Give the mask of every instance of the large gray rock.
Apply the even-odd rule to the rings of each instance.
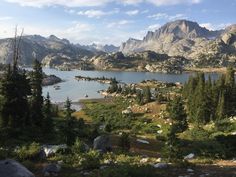
[[[35,177],[33,173],[32,173],[25,167],[21,164],[16,161],[11,159],[6,159],[8,160],[4,160],[0,161],[0,177]]]
[[[101,135],[103,136],[98,136],[98,137],[94,139],[93,146],[94,149],[99,151],[104,152],[111,151],[112,148],[109,136],[105,135]]]
[[[43,171],[43,175],[45,176],[56,175],[60,172],[61,168],[61,165],[55,163],[51,163],[53,164],[50,164],[44,167]]]

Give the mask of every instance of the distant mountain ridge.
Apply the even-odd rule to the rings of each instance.
[[[90,45],[83,45],[77,44],[79,47],[90,51],[97,52],[103,52],[110,53],[117,52],[119,51],[119,47],[115,46],[111,44],[110,45],[106,44],[104,45],[100,44],[96,44],[94,43]]]
[[[71,43],[66,39],[61,39],[53,35],[50,36],[46,38],[39,35],[28,35],[22,37],[20,48],[21,54],[21,58],[20,62],[21,64],[30,65],[34,59],[39,59],[37,60],[42,61],[48,58],[64,59],[69,60],[80,60],[86,58],[93,57],[94,53],[88,50],[80,48],[77,46]],[[7,63],[11,62],[12,56],[12,41],[11,37],[6,39],[0,39],[0,63]]]
[[[212,31],[200,26],[198,23],[190,21],[184,20],[175,20],[177,21],[170,22],[164,25],[157,30],[153,32],[149,31],[146,36],[142,40],[130,39],[123,43],[120,48],[120,51],[126,54],[145,51],[149,50],[154,51],[158,53],[168,54],[170,56],[182,56],[188,59],[198,59],[198,55],[210,53],[221,54],[219,53],[230,55],[236,53],[235,46],[235,35],[236,37],[235,28],[235,24],[229,27],[224,30]],[[223,35],[230,37],[231,43],[225,43],[222,37]],[[208,51],[205,50],[208,49]]]
[[[175,60],[177,61],[179,67],[202,67],[206,66],[215,67],[225,66],[229,64],[236,65],[236,25],[231,25],[223,30],[211,31],[199,25],[198,23],[186,20],[178,20],[167,23],[155,31],[148,31],[145,37],[141,40],[130,38],[119,47],[112,45],[103,45],[99,44],[83,45],[70,43],[70,41],[66,39],[61,39],[53,35],[46,37],[38,35],[33,35],[23,36],[21,44],[21,59],[20,63],[24,65],[31,65],[35,58],[42,62],[44,66],[53,67],[61,67],[68,69],[72,68],[89,69],[96,68],[101,69],[105,68],[110,69],[114,68],[135,69],[145,71],[146,69],[154,71],[160,70],[164,71],[172,69],[172,65],[176,64]],[[11,37],[6,39],[0,39],[0,63],[7,63],[11,62],[12,56],[12,41]],[[149,60],[147,56],[152,56],[153,58]],[[152,66],[149,65],[151,62]]]

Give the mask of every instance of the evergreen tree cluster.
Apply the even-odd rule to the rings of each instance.
[[[167,112],[168,112],[170,117],[172,120],[172,124],[170,128],[169,132],[167,135],[168,154],[169,158],[171,159],[179,158],[181,155],[180,151],[181,147],[177,134],[180,133],[181,133],[188,129],[187,116],[184,106],[184,103],[182,97],[178,96],[177,95],[174,99],[169,101],[167,105]]]
[[[43,74],[41,64],[36,59],[35,61],[33,70],[28,78],[26,71],[19,68],[16,64],[8,65],[8,68],[3,77],[1,81],[1,85],[0,94],[1,98],[0,121],[0,125],[2,130],[4,129],[10,132],[14,131],[19,132],[24,132],[27,130],[33,130],[30,135],[36,135],[40,136],[52,130],[53,124],[51,119],[52,115],[52,109],[49,94],[45,100],[42,95],[42,86]]]
[[[236,115],[236,87],[234,73],[234,68],[229,67],[226,74],[221,75],[218,80],[212,81],[211,76],[206,81],[204,73],[200,73],[193,77],[190,77],[189,81],[185,85],[183,89],[183,95],[186,100],[187,113],[190,121],[200,124],[205,124],[211,121],[218,121],[228,117]]]
[[[13,44],[13,60],[12,64],[9,64],[6,71],[1,79],[0,90],[1,103],[0,110],[0,129],[2,133],[6,135],[10,138],[10,134],[15,138],[20,135],[27,131],[32,131],[27,133],[30,136],[35,136],[39,137],[45,133],[49,130],[52,130],[53,126],[51,118],[51,106],[49,94],[45,101],[42,95],[42,86],[43,74],[41,64],[39,61],[35,60],[33,70],[30,75],[27,75],[26,71],[18,67],[19,53],[19,48],[21,37],[15,37]],[[12,132],[16,132],[13,135]]]
[[[152,94],[150,88],[151,87],[146,87],[142,90],[138,90],[136,95],[137,95],[136,99],[138,104],[141,105],[148,103],[152,101]]]

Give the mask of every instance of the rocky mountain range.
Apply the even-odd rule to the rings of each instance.
[[[170,72],[170,70],[178,68],[178,72],[182,70],[186,67],[204,67],[208,66],[213,67],[217,67],[229,65],[236,65],[236,25],[231,25],[223,30],[211,31],[201,26],[195,22],[184,20],[177,20],[172,22],[167,23],[157,30],[153,32],[149,31],[145,37],[141,40],[131,38],[122,44],[119,48],[113,45],[104,45],[96,44],[88,45],[72,44],[66,39],[61,39],[53,35],[47,37],[43,37],[39,35],[33,35],[23,36],[21,44],[21,64],[26,65],[31,65],[34,58],[36,58],[43,63],[44,66],[53,67],[57,67],[61,69],[69,69],[73,68],[82,69],[121,69],[125,70],[156,71]],[[11,62],[12,54],[12,39],[0,39],[0,63],[7,63]]]
[[[107,45],[97,44],[94,43],[90,45],[83,45],[77,44],[78,47],[81,48],[94,52],[101,52],[110,53],[117,52],[119,51],[119,47],[115,46],[111,44],[112,45],[105,44]]]
[[[69,41],[65,39],[60,39],[53,35],[52,35],[47,38],[43,37],[39,35],[31,35],[27,36],[23,36],[21,42],[20,48],[21,54],[20,52],[21,58],[20,63],[26,65],[30,65],[34,59],[37,59],[49,65],[52,61],[60,63],[63,61],[68,61],[81,60],[86,59],[93,56],[95,52],[78,47],[78,46],[71,43]],[[13,39],[10,38],[6,39],[1,39],[0,42],[0,63],[7,63],[11,62],[12,54],[12,40]]]
[[[154,51],[158,53],[166,54],[170,56],[181,56],[191,60],[200,60],[204,58],[204,60],[215,60],[219,59],[234,60],[235,62],[236,56],[236,25],[232,25],[223,30],[211,31],[201,26],[195,22],[184,20],[178,20],[173,22],[169,22],[154,32],[149,31],[146,36],[142,40],[130,39],[123,43],[120,48],[120,51],[127,55],[131,53],[140,52],[149,50]],[[218,61],[211,61],[214,62]]]

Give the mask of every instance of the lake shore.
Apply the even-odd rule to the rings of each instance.
[[[226,67],[216,68],[196,68],[192,67],[194,68],[186,68],[185,67],[184,72],[196,72],[211,73],[223,73],[221,74],[226,73],[227,68]]]

